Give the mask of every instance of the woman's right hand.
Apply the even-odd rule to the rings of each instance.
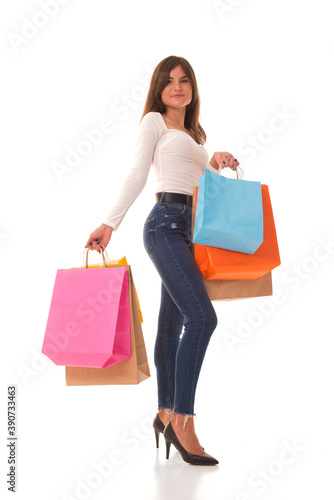
[[[95,250],[101,253],[100,246],[102,245],[106,248],[111,238],[112,233],[114,229],[112,227],[105,224],[101,224],[100,226],[91,233],[84,248],[88,248],[91,250]]]

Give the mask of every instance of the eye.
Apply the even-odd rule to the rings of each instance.
[[[190,80],[186,79],[181,80],[182,83],[186,83]],[[167,83],[170,84],[168,83],[172,83],[172,80],[168,79]]]

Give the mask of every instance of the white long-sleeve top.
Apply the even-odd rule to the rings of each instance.
[[[180,193],[193,195],[193,186],[198,186],[199,176],[204,174],[205,168],[217,173],[216,169],[209,164],[209,155],[204,146],[200,145],[186,132],[176,129],[168,129],[160,112],[149,112],[143,118],[139,127],[139,135],[135,149],[134,160],[119,194],[110,212],[102,222],[117,230],[128,210],[145,186],[151,166],[155,175],[155,192],[167,192]]]

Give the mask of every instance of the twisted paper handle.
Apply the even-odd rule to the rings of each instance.
[[[243,176],[243,171],[241,167],[239,166],[237,166],[235,171],[236,173],[237,179],[241,179]],[[223,168],[221,163],[219,166],[218,174],[220,175],[221,173],[222,168]]]
[[[107,262],[111,260],[110,259],[107,252],[105,247],[101,243],[100,247],[102,248],[102,261],[104,262],[100,263],[100,268],[102,263],[104,267],[107,267]],[[86,251],[86,255],[84,257],[84,265],[87,269],[88,267],[88,258],[89,250],[88,248],[83,250]],[[105,254],[107,258],[107,260],[106,261]]]

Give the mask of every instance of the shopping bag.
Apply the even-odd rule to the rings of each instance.
[[[226,301],[231,300],[235,300],[265,296],[269,296],[273,294],[272,281],[272,274],[269,272],[260,278],[253,280],[207,280],[203,278],[208,294],[211,300],[222,300]]]
[[[263,296],[268,296],[273,294],[271,271],[258,279],[250,280],[215,280],[202,278],[209,296],[211,300],[224,300],[224,301],[258,297]],[[193,240],[193,234],[196,206],[192,213],[191,240]],[[194,257],[194,244],[192,244],[191,249],[192,254]],[[194,196],[196,194],[194,186]]]
[[[56,365],[62,365],[96,367],[102,368],[126,359],[131,356],[129,298],[127,269],[123,267],[115,267],[109,268],[103,267],[89,269],[83,268],[61,269],[57,271],[42,350]]]
[[[209,280],[252,280],[260,278],[280,265],[280,258],[276,232],[268,186],[261,185],[263,209],[263,236],[264,240],[262,244],[254,254],[250,255],[242,253],[209,246],[193,243],[192,247],[193,255],[203,278]],[[198,187],[194,185],[193,190],[193,209],[192,214],[194,219],[196,216],[196,211]]]
[[[193,242],[199,244],[250,254],[254,254],[263,241],[263,211],[262,204],[261,183],[259,182],[228,178],[205,169],[205,174],[199,177],[198,195]]]
[[[137,296],[130,265],[126,265],[128,272],[128,285],[129,291],[130,313],[131,349],[132,353],[131,358],[105,368],[90,368],[66,366],[65,370],[66,376],[66,385],[71,386],[96,385],[114,385],[137,384],[150,377],[150,372],[138,308]]]
[[[117,266],[122,266],[129,265],[125,256],[122,258],[114,260],[110,260],[107,253],[105,249],[104,250],[102,256],[106,256],[106,259],[103,259],[104,263],[105,263],[106,267]],[[88,264],[88,255],[89,250],[87,249],[84,256],[84,266],[80,267],[83,268],[83,267],[94,268],[101,267],[101,263],[99,264]],[[136,298],[138,306],[139,314],[141,323],[143,323],[143,318],[138,296],[136,291]],[[73,267],[75,268],[71,268],[71,269],[75,269],[78,267]]]

